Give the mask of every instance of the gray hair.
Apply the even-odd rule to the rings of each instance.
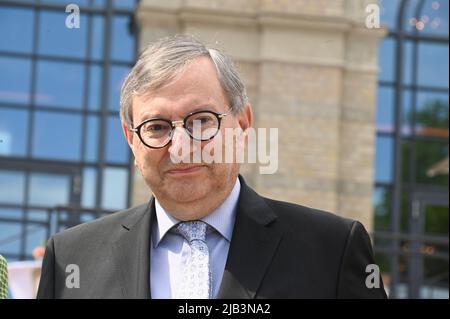
[[[176,76],[183,68],[189,62],[198,57],[205,56],[210,58],[214,63],[218,74],[218,78],[233,113],[239,113],[248,101],[245,87],[231,59],[218,49],[208,48],[202,43],[191,36],[185,35],[176,35],[176,36],[164,38],[152,43],[147,46],[126,78],[121,88],[120,107],[120,113],[121,121],[130,126],[132,125],[132,97],[142,95],[146,93],[150,90],[158,89],[174,80]]]

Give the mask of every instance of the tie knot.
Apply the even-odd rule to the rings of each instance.
[[[196,221],[182,222],[177,225],[177,229],[182,236],[190,243],[195,240],[198,240],[205,241],[206,235],[207,224],[202,221],[198,220]]]

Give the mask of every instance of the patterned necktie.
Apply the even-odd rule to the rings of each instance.
[[[178,299],[207,299],[211,298],[212,284],[209,262],[209,256],[208,247],[206,243],[206,232],[207,224],[201,221],[191,221],[189,222],[183,222],[178,225],[177,229],[182,236],[186,239],[189,244],[191,251],[191,253],[184,267],[180,283],[175,297]]]

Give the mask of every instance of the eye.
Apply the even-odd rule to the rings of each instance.
[[[153,125],[149,125],[147,128],[148,131],[159,131],[165,129],[164,126],[165,125],[159,124],[151,124]]]
[[[143,126],[143,132],[150,133],[154,133],[152,134],[159,133],[163,133],[169,131],[170,131],[170,125],[168,125],[168,123],[158,121],[154,122],[150,122]]]
[[[199,124],[203,126],[212,125],[210,124],[214,123],[214,118],[212,118],[209,114],[205,115],[201,115],[201,114],[189,119],[188,123],[191,126],[195,124]]]
[[[202,125],[203,124],[206,124],[211,121],[211,117],[207,116],[202,116],[204,117],[200,117],[195,119],[196,121],[200,121]]]

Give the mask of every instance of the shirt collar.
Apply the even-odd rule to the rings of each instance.
[[[210,214],[201,219],[203,221],[214,228],[218,232],[229,242],[231,239],[236,213],[236,208],[239,197],[240,189],[240,182],[237,177],[234,187],[224,202],[215,210]],[[153,229],[153,244],[156,249],[160,242],[171,228],[180,222],[179,220],[175,218],[165,211],[158,201],[155,196],[156,224]]]

